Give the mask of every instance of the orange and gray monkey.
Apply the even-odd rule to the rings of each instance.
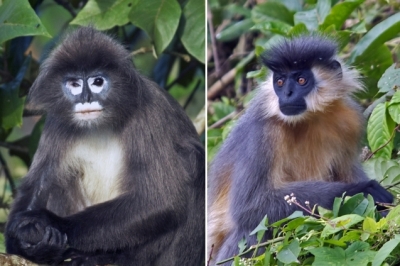
[[[337,58],[337,44],[328,37],[315,34],[310,34],[283,40],[265,53],[262,58],[264,63],[272,72],[266,82],[260,85],[257,93],[243,116],[239,120],[210,166],[209,177],[208,236],[208,250],[214,244],[212,258],[214,263],[238,254],[238,242],[245,237],[249,247],[256,242],[255,236],[248,236],[266,214],[271,223],[288,216],[298,208],[295,204],[290,205],[284,200],[285,196],[294,193],[299,202],[309,201],[311,206],[317,204],[326,208],[331,208],[335,197],[360,193],[371,194],[376,202],[392,203],[394,197],[374,180],[370,180],[363,171],[358,160],[359,142],[363,133],[363,118],[360,107],[351,99],[351,94],[362,88],[357,71],[348,68]]]

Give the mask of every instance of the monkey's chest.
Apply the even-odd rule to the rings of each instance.
[[[108,136],[94,136],[94,137],[83,140],[76,144],[69,156],[73,164],[72,166],[77,173],[79,173],[76,180],[84,202],[86,207],[113,199],[121,193],[120,185],[120,180],[124,162],[122,146],[116,138]]]

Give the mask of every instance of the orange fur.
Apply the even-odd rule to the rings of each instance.
[[[215,200],[211,204],[208,209],[208,226],[207,230],[208,236],[208,249],[207,256],[211,251],[211,246],[214,245],[213,254],[217,254],[218,250],[222,245],[224,241],[226,236],[232,227],[232,222],[230,217],[228,213],[229,206],[229,193],[231,185],[230,182],[230,172],[221,177],[225,181],[221,183],[222,185]]]
[[[352,182],[351,168],[354,162],[352,158],[356,159],[358,143],[362,133],[362,123],[356,110],[350,108],[344,100],[337,100],[332,103],[322,112],[308,113],[307,117],[300,121],[294,124],[287,123],[278,119],[274,119],[276,128],[273,135],[275,145],[274,156],[273,167],[271,177],[273,179],[275,187],[282,187],[286,182],[305,181],[337,181]],[[342,172],[337,173],[337,180],[333,178],[332,168],[338,169]]]

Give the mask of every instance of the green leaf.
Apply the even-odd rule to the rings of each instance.
[[[132,7],[138,0],[117,0],[113,1],[105,0],[89,0],[84,7],[70,23],[72,24],[86,26],[90,25],[94,25],[97,29],[102,30],[110,29],[116,26],[121,26],[126,24],[129,22],[128,15]]]
[[[343,200],[342,197],[335,197],[332,211],[333,213],[333,217],[338,217],[339,211]]]
[[[345,202],[339,211],[339,216],[341,216],[347,214],[354,214],[363,215],[368,205],[368,200],[364,197],[363,193],[360,193],[353,196]]]
[[[255,6],[252,10],[252,18],[255,24],[267,21],[281,21],[286,23],[290,25],[293,25],[293,12],[289,10],[282,4],[278,2],[267,2]]]
[[[346,1],[339,3],[332,8],[329,14],[325,19],[322,24],[321,27],[323,29],[331,25],[335,25],[335,28],[339,30],[342,26],[346,19],[348,19],[350,14],[361,4],[366,0],[354,0],[352,1]]]
[[[303,212],[301,211],[295,211],[294,213],[287,217],[276,222],[270,225],[273,227],[278,227],[282,224],[290,220],[300,217],[304,217]]]
[[[205,1],[189,0],[183,9],[184,24],[184,28],[183,33],[181,37],[182,44],[185,46],[186,50],[198,60],[204,64],[205,62],[205,5]]]
[[[400,87],[400,69],[395,67],[396,65],[397,64],[393,64],[388,68],[386,69],[384,73],[381,77],[378,83],[379,92],[380,92],[384,93],[397,88]],[[395,102],[400,103],[400,100]],[[397,99],[399,99],[399,96],[397,96]],[[390,101],[393,102],[393,101],[394,100]]]
[[[386,111],[387,107],[387,103],[381,103],[376,106],[371,115],[368,121],[367,130],[367,139],[372,151],[376,151],[380,147],[381,149],[376,152],[375,156],[381,157],[385,159],[390,159],[393,147],[393,139],[389,142],[388,142],[394,129],[394,123],[388,115]],[[388,144],[382,148],[383,144]]]
[[[161,54],[169,44],[173,38],[178,27],[181,14],[181,9],[179,3],[175,0],[137,0],[137,2],[133,3],[131,11],[129,14],[129,18],[132,23],[145,31],[154,42],[156,53]],[[204,36],[203,32],[200,36]]]
[[[42,35],[44,36],[51,37],[33,9],[31,7],[28,0],[5,0],[0,7],[0,44],[10,39],[22,36]]]
[[[278,260],[285,264],[294,263],[299,263],[298,259],[297,258],[299,255],[301,250],[299,242],[297,239],[294,239],[294,240],[290,242],[290,244],[284,247],[278,252],[277,256]]]
[[[316,257],[312,266],[324,266],[328,265],[341,266],[367,265],[373,258],[376,252],[368,250],[369,248],[369,244],[364,242],[357,241],[352,244],[345,250],[339,247],[330,248],[328,247],[324,247],[316,248],[309,251]],[[329,264],[326,263],[329,262]]]
[[[30,64],[31,58],[29,55],[25,60],[18,72],[16,77],[11,82],[4,84],[0,84],[0,124],[5,130],[10,129],[16,126],[20,126],[22,124],[22,120],[23,110],[25,98],[19,97],[19,87]]]
[[[397,36],[400,31],[400,12],[395,14],[376,25],[365,34],[361,40],[357,43],[352,52],[348,61],[348,64],[354,64],[357,58],[363,55],[367,55],[370,52],[376,49],[382,45],[387,41]]]
[[[318,15],[316,9],[310,9],[312,10],[304,11],[303,11],[295,13],[294,18],[295,25],[300,24],[298,23],[303,23],[309,31],[313,31],[317,29],[318,27]]]
[[[348,229],[353,225],[359,223],[359,222],[364,220],[365,219],[361,216],[356,214],[349,214],[341,216],[340,216],[329,221],[331,222],[327,223],[323,230],[321,234],[321,237],[326,237],[330,235],[343,230]]]
[[[375,256],[373,262],[372,261],[372,266],[380,266],[390,254],[398,245],[400,242],[400,238],[398,237],[394,238],[396,239],[392,239],[385,243],[379,250]]]
[[[297,24],[289,31],[288,36],[296,36],[308,33],[308,30],[304,23],[299,23]]]
[[[268,225],[268,220],[267,216],[264,216],[264,217],[257,227],[249,234],[252,235],[253,235],[259,232],[260,231],[264,231],[264,232],[269,229],[268,228],[266,225]]]
[[[317,7],[316,7],[318,15],[318,20],[320,23],[324,21],[326,17],[329,13],[331,9],[331,0],[319,0],[317,3]]]
[[[262,32],[266,33],[270,32],[286,36],[290,31],[292,28],[291,26],[285,23],[278,21],[265,21],[267,22],[262,22],[255,25],[252,29],[260,30]]]
[[[363,222],[363,230],[368,232],[371,233],[376,233],[378,230],[377,224],[375,220],[376,219],[369,218],[371,217],[366,217]]]
[[[250,19],[245,19],[240,21],[239,21],[232,24],[228,26],[218,33],[216,36],[217,39],[222,42],[230,41],[238,38],[242,35],[247,32],[254,26],[254,22]]]

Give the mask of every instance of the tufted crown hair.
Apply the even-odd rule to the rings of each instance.
[[[309,69],[315,66],[329,66],[337,52],[337,43],[325,36],[314,34],[309,35],[303,35],[291,38],[292,39],[284,39],[277,44],[273,46],[262,55],[262,62],[270,69],[274,72],[284,72],[289,70],[302,69]]]

